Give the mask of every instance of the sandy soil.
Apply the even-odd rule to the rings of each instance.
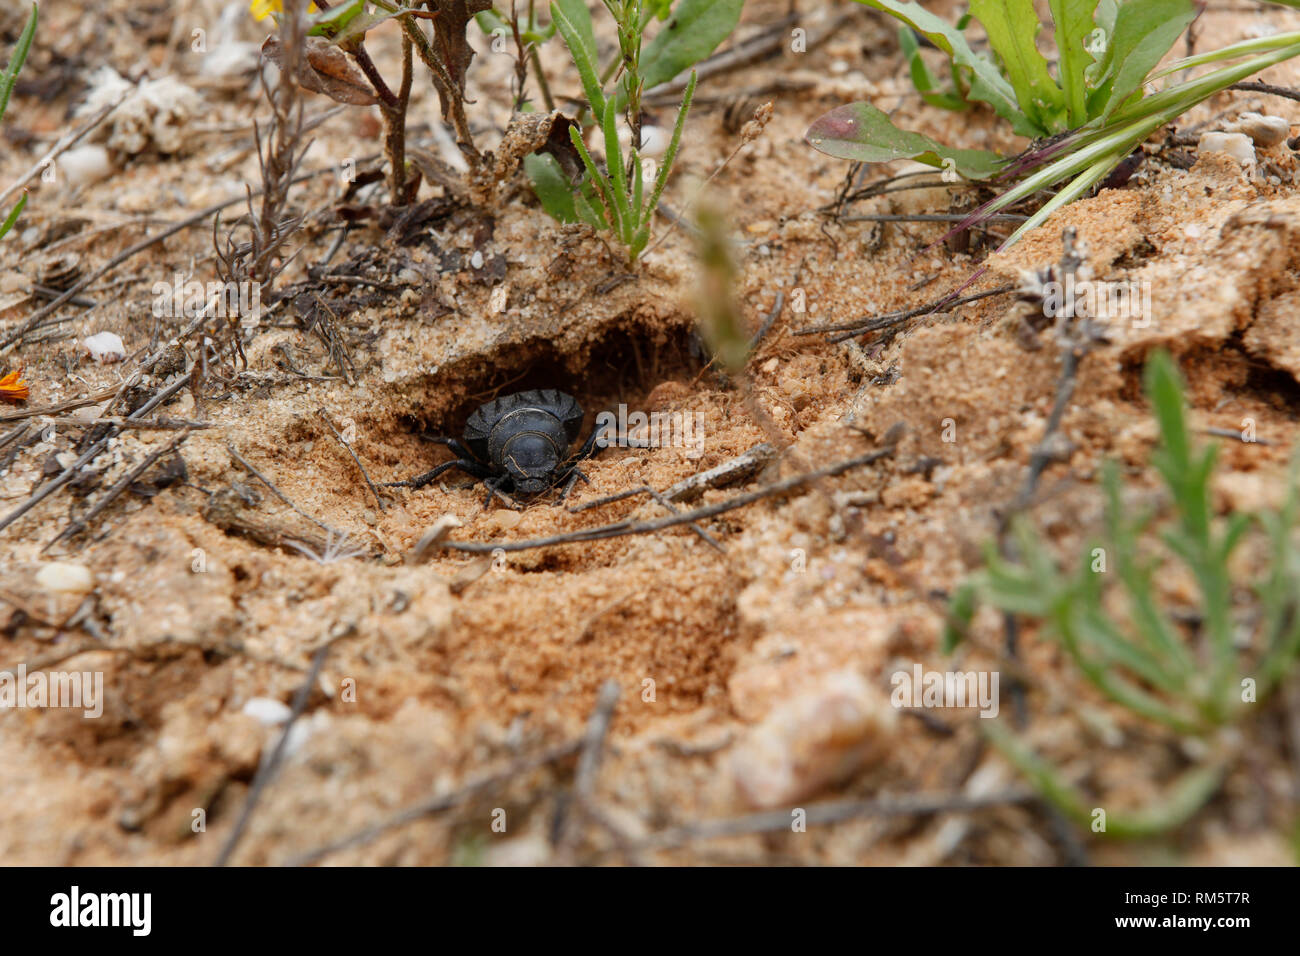
[[[801,142],[808,123],[839,103],[870,98],[906,125],[962,146],[1021,147],[990,115],[951,115],[925,107],[913,93],[889,26],[857,10],[827,44],[705,83],[668,201],[677,210],[738,144],[724,121],[730,98],[781,78],[773,121],[711,184],[735,228],[742,313],[756,330],[780,294],[785,305],[748,366],[752,399],[706,364],[694,327],[695,268],[689,235],[668,228],[630,281],[598,240],[558,228],[519,185],[494,208],[452,210],[402,245],[371,219],[353,225],[334,257],[387,287],[322,287],[355,370],[351,384],[291,303],[275,308],[246,345],[248,370],[200,397],[184,391],[160,413],[211,422],[182,445],[187,481],[122,496],[77,535],[46,546],[112,484],[176,433],[129,430],[113,440],[84,487],[55,494],[0,534],[0,669],[46,665],[105,674],[104,716],[27,708],[0,716],[0,858],[13,863],[205,864],[215,859],[280,731],[245,712],[249,700],[292,701],[320,647],[330,646],[281,770],[265,792],[233,859],[244,864],[281,864],[441,794],[455,798],[323,861],[378,864],[581,862],[971,864],[1289,862],[1298,787],[1294,713],[1279,699],[1244,728],[1243,758],[1218,796],[1192,823],[1158,840],[1120,844],[1064,827],[1038,803],[1006,800],[972,813],[878,815],[791,831],[719,837],[689,829],[755,811],[931,794],[997,798],[1022,784],[982,739],[975,710],[904,714],[889,706],[890,675],[902,669],[1018,669],[1028,680],[1028,737],[1105,806],[1133,806],[1160,790],[1190,758],[1186,747],[1096,696],[1053,645],[1027,631],[1018,663],[1003,660],[996,616],[980,616],[973,640],[950,659],[939,652],[942,596],[969,572],[1022,483],[1061,376],[1056,348],[1025,349],[1004,296],[928,318],[881,342],[831,344],[797,329],[920,304],[965,280],[987,254],[932,246],[941,226],[837,221],[826,213],[849,170]],[[1216,492],[1224,509],[1277,499],[1294,433],[1300,344],[1293,326],[1300,252],[1296,159],[1283,142],[1251,166],[1185,146],[1189,169],[1153,154],[1129,184],[1072,205],[1008,253],[989,258],[988,289],[1060,258],[1062,228],[1076,227],[1098,278],[1151,283],[1151,323],[1119,328],[1085,360],[1063,429],[1069,448],[1046,472],[1033,514],[1064,555],[1075,553],[1100,516],[1097,466],[1118,457],[1140,490],[1155,431],[1139,389],[1143,357],[1162,345],[1180,357],[1197,425],[1236,429],[1249,417],[1268,444],[1225,442]],[[178,120],[174,148],[114,153],[114,175],[96,184],[40,183],[0,257],[0,334],[12,330],[43,304],[26,290],[58,267],[89,273],[147,234],[260,182],[248,120],[266,114],[250,75],[205,77],[188,30],[218,23],[219,3],[109,3],[101,25],[72,4],[51,3],[5,124],[0,184],[18,177],[67,128],[94,68],[177,77],[195,89],[197,108]],[[617,406],[703,415],[704,450],[609,448],[588,464],[577,503],[645,484],[661,489],[767,441],[789,445],[782,459],[744,486],[705,491],[704,504],[876,448],[898,422],[907,427],[893,457],[705,521],[723,554],[686,529],[479,558],[415,544],[442,517],[456,516],[455,541],[513,541],[664,513],[642,497],[572,514],[549,497],[512,512],[454,473],[418,492],[394,491],[381,509],[328,419],[376,482],[404,479],[446,458],[419,433],[457,434],[474,407],[497,395],[545,386],[573,393],[589,414]],[[0,356],[0,372],[25,366],[29,404],[0,407],[0,438],[27,412],[111,389],[182,324],[151,315],[154,283],[217,277],[208,222],[139,253],[84,291],[99,306]],[[27,420],[41,427],[0,470],[0,515],[20,505],[76,446],[102,404]],[[343,185],[328,173],[295,188],[292,204],[307,218],[282,284],[303,281],[336,239]],[[304,168],[323,169],[377,152],[377,113],[352,106],[320,126]],[[596,777],[576,782],[573,756],[532,764],[536,754],[580,737],[608,680],[622,689]],[[508,119],[511,58],[484,51],[472,68],[474,122],[489,145]],[[1300,121],[1300,105],[1263,94],[1230,93],[1185,117],[1184,128],[1225,129],[1249,109]],[[1217,44],[1300,24],[1296,12],[1207,12],[1197,35]],[[236,454],[363,555],[322,562],[320,532],[238,464]],[[49,560],[79,563],[94,575],[90,594],[52,595],[36,578]],[[121,335],[128,361],[101,366],[80,355],[78,340],[100,330]],[[312,543],[317,557],[230,531],[252,524]],[[747,3],[741,38],[784,15],[784,3]],[[556,42],[543,55],[557,93],[577,94]],[[234,519],[214,521],[208,495],[232,488],[245,499]],[[396,30],[378,29],[367,43],[383,69],[396,63]],[[411,123],[434,122],[437,99],[417,81]],[[854,212],[914,211],[921,200],[883,197]],[[924,194],[930,212],[967,201],[937,188]],[[1261,78],[1300,86],[1294,63]],[[244,16],[237,38],[260,42],[259,26]],[[0,18],[6,47],[19,21]]]

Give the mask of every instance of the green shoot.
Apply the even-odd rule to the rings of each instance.
[[[859,0],[898,19],[909,36],[903,47],[916,88],[930,105],[960,110],[981,102],[990,107],[1019,133],[1039,142],[1012,165],[989,151],[951,149],[895,127],[887,116],[864,102],[841,107],[818,119],[807,131],[808,143],[828,155],[865,163],[910,158],[973,180],[1009,180],[1014,184],[953,229],[959,232],[1044,189],[1065,184],[1000,246],[1005,250],[1063,206],[1093,189],[1149,136],[1189,110],[1249,76],[1300,54],[1300,33],[1292,32],[1238,43],[1158,69],[1158,65],[1198,13],[1193,0],[1050,0],[1051,26],[1059,56],[1054,67],[1037,49],[1036,38],[1043,28],[1031,0],[972,0],[970,14],[984,26],[992,55],[977,54],[964,37],[964,23],[953,26],[915,3],[892,0]],[[926,37],[949,58],[954,88],[945,92],[923,62],[913,33]],[[1243,61],[1147,95],[1145,87],[1184,69],[1235,60]]]
[[[737,24],[743,0],[682,0],[649,45],[643,45],[645,30],[653,19],[667,15],[670,5],[663,0],[602,0],[617,25],[618,55],[603,71],[600,67],[591,19],[584,0],[554,0],[551,5],[552,19],[567,46],[579,76],[588,109],[603,141],[604,160],[593,156],[576,126],[569,133],[585,174],[577,184],[570,183],[553,156],[536,154],[527,158],[524,166],[545,209],[558,220],[584,222],[598,230],[611,232],[626,251],[629,266],[634,265],[649,244],[654,215],[680,147],[685,122],[695,91],[697,76],[691,72],[666,151],[657,165],[642,155],[641,102],[644,91],[669,80],[709,55]],[[625,150],[619,139],[619,117],[624,120],[632,138]]]
[[[4,115],[9,99],[32,43],[38,19],[38,5],[33,3],[30,15],[13,53],[0,78],[0,119]],[[0,238],[4,237],[13,227],[26,204],[27,196],[25,191],[8,215],[0,223]]]
[[[1160,429],[1161,443],[1151,459],[1169,495],[1172,515],[1158,523],[1154,514],[1132,515],[1124,505],[1119,471],[1113,464],[1104,469],[1105,517],[1103,538],[1088,542],[1076,572],[1061,570],[1040,537],[1024,521],[1014,525],[1015,557],[1009,558],[990,545],[985,568],[969,578],[953,599],[946,647],[959,642],[979,603],[1037,621],[1040,635],[1059,642],[1084,677],[1112,701],[1176,734],[1206,738],[1211,756],[1173,788],[1170,798],[1119,824],[1112,818],[1106,830],[1112,835],[1138,835],[1173,826],[1192,815],[1213,793],[1229,759],[1218,733],[1267,696],[1291,672],[1300,653],[1300,552],[1295,543],[1300,485],[1300,456],[1289,470],[1286,501],[1280,511],[1214,516],[1210,491],[1217,449],[1197,447],[1187,423],[1181,381],[1170,357],[1157,352],[1148,363],[1144,385]],[[1083,802],[1051,766],[1011,733],[996,727],[989,735],[1018,768],[1063,812],[1086,823]],[[1198,606],[1175,610],[1159,597],[1157,582],[1181,566],[1196,586]],[[1254,530],[1257,554],[1266,555],[1269,569],[1252,584],[1231,574],[1232,559]],[[1255,593],[1250,607],[1234,609],[1234,594]],[[1251,631],[1248,652],[1239,638]]]

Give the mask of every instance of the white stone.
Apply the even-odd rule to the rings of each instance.
[[[1265,115],[1254,112],[1246,112],[1239,117],[1237,126],[1240,131],[1248,136],[1259,148],[1268,148],[1279,144],[1290,135],[1290,123],[1282,117]]]
[[[117,334],[105,331],[93,334],[82,340],[81,344],[83,352],[96,362],[103,364],[109,364],[119,362],[125,358],[126,352],[123,342]]]
[[[36,583],[47,591],[70,594],[85,594],[94,589],[94,578],[90,570],[83,565],[64,562],[52,562],[42,566],[36,575]]]
[[[670,132],[662,127],[651,125],[643,125],[641,131],[641,138],[642,142],[640,153],[643,157],[659,158],[665,153],[670,141]]]
[[[287,722],[292,713],[291,709],[282,702],[271,698],[261,697],[249,698],[242,709],[242,713],[255,719],[264,726],[277,726]]]
[[[96,144],[87,144],[69,149],[56,160],[55,175],[72,188],[89,185],[107,178],[114,170],[109,152],[104,146]]]
[[[1198,152],[1205,153],[1219,152],[1227,154],[1243,165],[1253,165],[1256,160],[1254,146],[1249,137],[1242,133],[1208,132],[1202,135],[1198,143]]]

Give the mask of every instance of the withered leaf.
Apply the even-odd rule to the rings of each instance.
[[[462,92],[466,73],[475,54],[466,37],[466,29],[469,22],[476,14],[492,9],[491,0],[431,0],[429,6],[438,15],[432,21],[436,39],[435,47],[442,52],[442,57],[450,75]]]
[[[323,94],[338,102],[353,105],[372,105],[378,102],[364,74],[348,58],[344,51],[329,41],[319,37],[306,37],[302,56],[299,60],[296,81],[305,89]],[[278,36],[272,35],[262,45],[262,54],[281,68],[284,52]]]
[[[515,172],[525,156],[533,152],[549,153],[554,156],[570,180],[575,182],[580,179],[583,169],[579,155],[570,138],[569,129],[574,126],[573,121],[557,110],[547,114],[538,113],[520,114],[512,119],[495,153],[495,177],[498,182],[508,180]]]

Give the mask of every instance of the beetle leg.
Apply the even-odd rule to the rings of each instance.
[[[470,460],[474,460],[475,456],[470,451],[463,443],[454,438],[421,434],[421,438],[430,443],[442,445],[448,448],[457,456],[462,459]]]
[[[442,463],[433,469],[421,475],[402,481],[397,482],[385,483],[383,487],[406,487],[414,490],[424,487],[449,469],[457,467],[471,476],[481,480],[491,477],[491,473],[483,466],[476,462],[468,459],[458,459]]]
[[[587,458],[593,456],[596,443],[602,435],[604,430],[598,427],[594,427],[593,430],[577,453],[569,460],[574,463]]]
[[[500,490],[501,485],[510,480],[508,474],[503,476],[486,478],[483,483],[488,489],[488,494],[483,506],[486,510],[490,506],[494,497],[500,498],[507,506],[514,510],[522,510],[517,502]]]
[[[568,479],[557,503],[562,504],[567,498],[572,491],[578,479],[580,479],[590,485],[590,479],[580,470],[575,466],[570,470]]]

